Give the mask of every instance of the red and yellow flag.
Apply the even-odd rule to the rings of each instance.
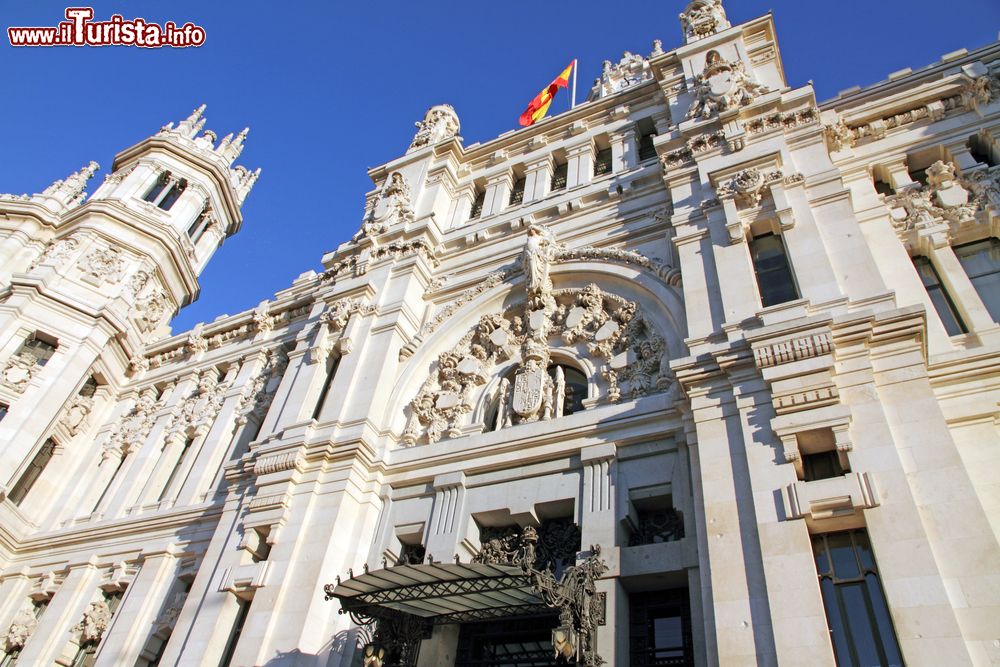
[[[565,70],[532,100],[525,111],[521,115],[519,120],[520,126],[529,126],[539,121],[544,118],[558,89],[567,87],[569,82],[569,78],[575,63],[575,59]]]

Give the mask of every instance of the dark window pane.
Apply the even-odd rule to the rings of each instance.
[[[640,161],[644,161],[656,157],[656,152],[653,140],[656,134],[648,134],[641,137],[639,143],[639,157]]]
[[[186,181],[181,181],[174,184],[160,202],[156,205],[160,208],[164,210],[169,210],[180,197],[186,188]]]
[[[835,585],[831,579],[826,578],[821,581],[821,589],[832,641],[838,665],[846,666],[852,664],[846,633],[845,622],[838,603]]]
[[[898,648],[893,626],[892,625],[887,606],[880,583],[876,574],[872,572],[866,576],[866,583],[877,625],[880,641],[886,653],[888,665],[901,667],[903,663],[901,655]]]
[[[566,162],[555,166],[550,184],[550,190],[555,191],[560,190],[565,188],[567,184],[568,166]]]
[[[824,575],[831,574],[828,556],[825,544],[825,538],[822,536],[815,536],[812,541],[816,559],[817,571],[820,576]]]
[[[859,667],[866,666],[882,666],[883,662],[879,655],[879,647],[864,585],[859,583],[838,585],[845,610],[849,636],[855,650]]]
[[[773,234],[767,234],[754,238],[751,242],[751,255],[757,279],[762,305],[765,307],[797,299],[799,297],[781,238]]]
[[[594,167],[594,176],[600,176],[612,172],[612,152],[610,148],[597,151]]]
[[[913,262],[923,283],[933,305],[948,335],[956,335],[967,332],[966,328],[959,315],[957,310],[941,284],[936,271],[930,261],[925,257],[914,257]]]
[[[3,404],[0,404],[0,420],[1,422],[6,415],[8,411],[8,406]]]
[[[844,472],[840,464],[838,453],[834,450],[830,450],[813,454],[806,454],[802,456],[803,463],[804,477],[805,481],[810,481],[826,479],[843,475]]]
[[[481,216],[485,198],[485,191],[481,191],[477,193],[472,205],[470,215],[470,219],[475,219]]]
[[[858,568],[857,561],[849,533],[836,533],[828,536],[828,546],[834,570],[834,574],[837,580],[858,578],[861,574]]]
[[[155,202],[158,196],[159,196],[170,181],[170,172],[166,172],[159,177],[143,198],[146,201],[151,202]]]
[[[526,181],[523,177],[515,182],[511,191],[509,199],[509,205],[517,205],[523,202]]]

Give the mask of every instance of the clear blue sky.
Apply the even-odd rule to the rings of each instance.
[[[450,102],[460,115],[466,144],[487,140],[514,127],[526,103],[575,56],[580,62],[580,99],[599,72],[602,59],[618,60],[623,50],[647,54],[655,37],[663,40],[666,51],[679,45],[681,0],[518,2],[445,0],[364,2],[175,0],[92,3],[98,21],[116,13],[157,22],[193,22],[207,29],[206,45],[192,49],[82,48],[12,49],[5,37],[9,25],[56,25],[67,5],[46,0],[2,0],[0,52],[4,91],[0,122],[3,132],[0,192],[36,192],[95,158],[106,171],[118,151],[155,132],[164,122],[181,119],[200,103],[208,103],[208,127],[221,135],[249,125],[252,131],[240,162],[251,168],[263,167],[263,175],[244,206],[244,230],[224,244],[202,277],[202,296],[174,319],[174,332],[253,306],[289,284],[300,272],[318,268],[321,255],[352,235],[360,223],[364,194],[371,186],[365,170],[402,154],[427,106]],[[998,0],[966,0],[944,4],[928,0],[837,1],[731,0],[725,4],[734,24],[774,10],[787,78],[793,87],[813,79],[820,101],[854,85],[872,83],[903,67],[921,67],[958,48],[975,48],[997,39],[1000,11]],[[566,109],[564,96],[553,104],[553,112]]]

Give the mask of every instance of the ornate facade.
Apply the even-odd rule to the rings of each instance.
[[[811,87],[786,83],[771,15],[733,26],[720,0],[692,0],[680,15],[682,46],[606,61],[586,103],[525,129],[465,147],[454,108],[431,107],[400,157],[370,171],[374,186],[359,209],[359,232],[258,307],[173,335],[167,321],[198,294],[198,277],[219,245],[242,226],[240,208],[260,172],[236,165],[248,131],[221,139],[204,127],[203,108],[122,152],[90,196],[96,162],[34,195],[0,196],[0,665],[692,665],[1000,665],[1000,432],[1000,229],[1000,43],[947,54],[938,62],[819,104]]]

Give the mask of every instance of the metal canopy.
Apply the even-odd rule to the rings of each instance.
[[[521,566],[478,563],[435,564],[399,565],[366,573],[339,583],[327,592],[327,597],[338,597],[344,611],[356,615],[374,617],[384,616],[386,609],[418,617],[436,624],[458,623],[504,617],[551,613],[530,575]]]

